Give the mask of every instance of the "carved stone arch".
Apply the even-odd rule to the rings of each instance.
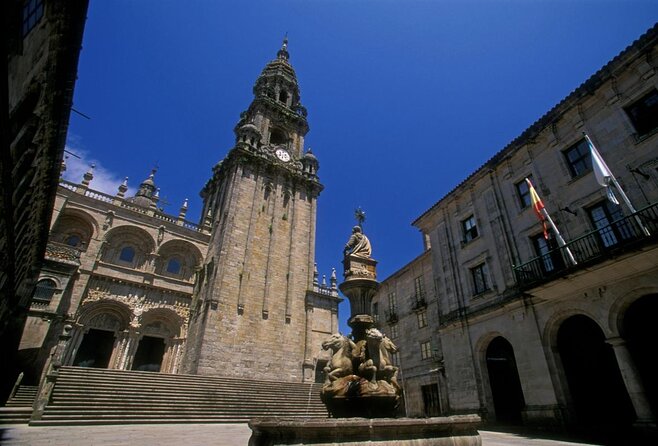
[[[184,320],[173,310],[165,308],[154,308],[143,313],[141,317],[140,330],[145,335],[155,336],[168,339],[173,338],[177,338],[181,336],[181,330],[184,324]]]
[[[198,247],[192,243],[181,239],[173,239],[162,244],[158,250],[158,258],[156,262],[156,274],[174,277],[189,281],[193,279],[195,272],[202,262],[203,256]],[[172,261],[180,262],[180,270],[176,271],[173,267]]]
[[[128,225],[122,225],[114,228],[108,231],[105,236],[106,246],[102,254],[101,259],[106,262],[110,263],[121,264],[135,268],[141,268],[150,260],[151,256],[155,251],[156,244],[151,234],[144,230],[136,226]],[[133,248],[135,252],[133,259],[129,261],[125,260],[121,260],[122,252],[127,247]]]
[[[87,303],[82,305],[76,321],[86,329],[93,328],[117,332],[125,330],[129,327],[130,322],[132,318],[132,310],[125,304],[114,300],[104,299]]]
[[[59,216],[53,228],[52,232],[51,239],[57,242],[75,247],[79,249],[85,249],[89,244],[92,238],[99,233],[99,227],[98,223],[91,215],[84,211],[78,209],[66,208]]]
[[[632,290],[616,299],[612,304],[610,308],[608,321],[609,329],[612,332],[624,336],[623,329],[623,323],[626,312],[630,306],[640,298],[650,295],[658,294],[658,287],[654,286],[649,286]]]

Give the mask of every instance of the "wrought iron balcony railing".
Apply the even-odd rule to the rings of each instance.
[[[390,310],[385,312],[385,318],[387,323],[392,324],[397,323],[399,319],[396,310]]]
[[[411,296],[411,310],[414,311],[418,311],[426,308],[427,306],[427,302],[425,296],[425,291],[421,291]]]
[[[564,247],[556,248],[521,265],[514,267],[517,282],[521,289],[525,289],[542,284],[583,268],[603,261],[623,253],[654,242],[658,240],[658,203],[654,203],[632,214],[601,227],[567,243]],[[577,263],[575,265],[570,261],[567,249],[570,251]]]

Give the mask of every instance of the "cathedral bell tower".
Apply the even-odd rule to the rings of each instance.
[[[198,273],[196,290],[191,307],[189,337],[182,370],[187,373],[236,376],[294,381],[309,380],[309,364],[314,363],[318,348],[315,344],[316,333],[337,330],[338,293],[323,305],[328,312],[313,309],[316,201],[323,187],[317,177],[318,161],[311,151],[304,152],[304,138],[309,129],[306,110],[301,103],[296,74],[289,62],[287,37],[275,59],[267,64],[253,87],[254,99],[235,127],[236,142],[225,158],[213,168],[213,175],[202,191],[205,224],[211,226],[211,239],[205,265]]]

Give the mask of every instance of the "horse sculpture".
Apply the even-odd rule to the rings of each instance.
[[[375,385],[378,379],[386,381],[399,388],[397,381],[398,368],[393,365],[390,354],[399,351],[392,341],[375,328],[366,329],[366,342],[367,358],[363,361],[359,367],[359,373]]]
[[[355,347],[354,342],[345,336],[337,333],[332,335],[330,339],[322,343],[322,348],[325,350],[331,349],[333,353],[331,358],[324,370],[326,377],[324,385],[326,386],[331,385],[332,382],[342,377],[353,374],[352,353]]]

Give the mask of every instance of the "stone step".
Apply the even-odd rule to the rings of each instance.
[[[0,424],[4,425],[11,424],[24,424],[28,423],[32,412],[32,407],[0,407]]]
[[[41,420],[30,422],[30,425],[75,425],[179,422],[188,423],[217,423],[244,422],[255,417],[327,417],[327,412],[320,399],[320,384],[284,383],[211,376],[162,374],[150,372],[81,368],[77,367],[61,367],[52,395]]]
[[[320,386],[319,384],[308,384],[247,379],[241,378],[201,375],[173,374],[167,374],[154,372],[136,371],[90,368],[68,366],[60,369],[60,376],[72,376],[99,377],[103,376],[112,377],[119,376],[123,379],[140,379],[149,382],[161,382],[168,381],[186,383],[193,383],[198,382],[205,385],[211,383],[234,383],[238,382],[243,385],[255,384],[259,386],[271,387],[276,388],[295,387],[301,384],[307,386],[309,385]]]
[[[34,400],[37,392],[38,386],[28,386],[22,385],[18,387],[15,393],[12,397],[8,399],[5,405],[7,407],[23,407],[32,406]]]

